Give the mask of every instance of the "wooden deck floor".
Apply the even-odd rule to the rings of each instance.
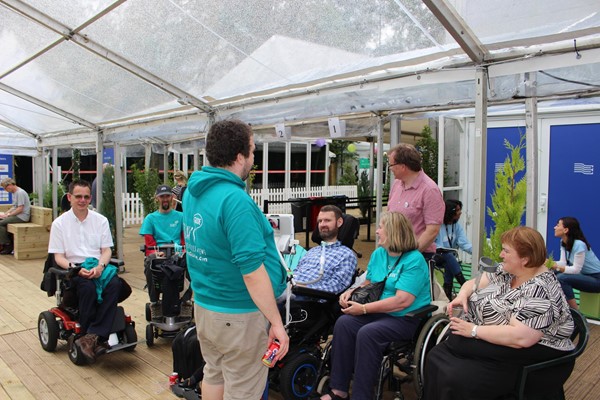
[[[172,369],[171,340],[158,339],[151,349],[142,341],[132,353],[120,351],[102,357],[93,365],[80,367],[69,362],[65,343],[61,341],[55,353],[48,353],[41,348],[37,335],[37,321],[39,313],[55,305],[54,298],[49,298],[39,289],[43,260],[17,261],[11,256],[0,256],[0,281],[2,285],[0,292],[0,400],[46,399],[59,400],[88,398],[113,400],[122,399],[177,399],[168,388],[168,377]],[[137,323],[136,330],[141,341],[145,338],[145,327],[144,306],[148,298],[144,288],[142,256],[138,249],[141,241],[137,235],[138,228],[125,228],[125,252],[126,272],[123,276],[132,287],[133,293],[123,306]],[[599,398],[600,388],[600,326],[592,325],[590,342],[586,351],[578,360],[575,369],[565,387],[568,400],[595,400]],[[365,255],[359,262],[364,268],[375,244],[358,239],[354,247]],[[415,399],[410,385],[405,385],[407,400]],[[281,399],[278,393],[271,392],[270,399]]]

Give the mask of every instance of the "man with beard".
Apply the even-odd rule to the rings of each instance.
[[[183,242],[183,213],[172,209],[172,204],[173,196],[172,189],[167,185],[159,185],[156,190],[155,197],[159,205],[158,210],[146,216],[140,229],[139,234],[144,236],[146,251],[146,257],[144,263],[144,272],[146,276],[149,295],[151,303],[155,303],[159,300],[152,281],[152,275],[150,269],[153,259],[165,256],[164,252],[160,251],[160,245],[173,244],[181,245]]]
[[[357,259],[354,252],[339,241],[337,236],[343,221],[341,209],[333,205],[324,205],[318,215],[317,222],[319,231],[322,241],[320,246],[312,248],[301,258],[294,272],[294,279],[298,285],[337,294],[342,292],[350,286],[357,264]]]
[[[288,353],[289,339],[282,322],[275,300],[286,288],[286,272],[280,262],[271,224],[246,191],[246,181],[254,164],[255,144],[251,127],[239,120],[224,120],[213,123],[206,137],[206,156],[210,164],[191,175],[183,202],[184,224],[188,266],[195,303],[194,312],[202,355],[205,361],[202,395],[203,400],[244,400],[261,398],[267,382],[268,370],[261,361],[263,354],[275,339],[279,342],[279,350],[274,356],[273,365]]]

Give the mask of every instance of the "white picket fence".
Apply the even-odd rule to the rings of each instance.
[[[345,195],[349,197],[357,197],[357,189],[356,185],[350,185],[346,186],[313,187],[307,192],[306,188],[290,188],[268,189],[264,191],[261,189],[252,190],[250,195],[262,211],[265,199],[271,201],[280,201],[287,200],[291,198],[303,198],[317,196],[324,196]],[[143,206],[138,193],[124,193],[122,199],[122,207],[124,226],[137,225],[141,224],[144,217]],[[269,205],[269,213],[282,214],[291,214],[291,203],[275,204]]]

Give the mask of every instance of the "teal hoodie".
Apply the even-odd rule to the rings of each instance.
[[[186,194],[183,200],[185,240],[186,244],[187,264],[191,279],[195,302],[201,306],[212,311],[224,313],[247,313],[259,310],[251,298],[243,280],[243,275],[251,273],[264,264],[270,278],[275,298],[279,296],[285,288],[286,273],[279,261],[279,256],[273,237],[273,229],[259,208],[245,190],[245,183],[236,175],[222,168],[204,166],[201,171],[194,172],[189,179]]]

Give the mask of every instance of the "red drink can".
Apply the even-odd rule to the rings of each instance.
[[[177,372],[173,372],[169,377],[169,385],[172,386],[177,384],[178,382],[178,374]]]
[[[267,366],[268,367],[272,367],[274,362],[274,360],[278,352],[279,352],[280,346],[279,342],[277,340],[273,340],[264,355],[263,354],[262,360],[263,364]]]

